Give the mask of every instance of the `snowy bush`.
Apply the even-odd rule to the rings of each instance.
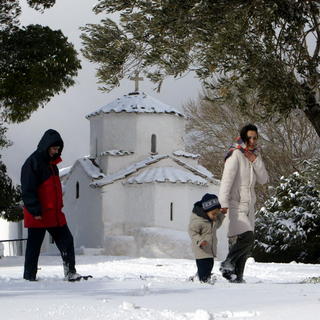
[[[309,180],[314,184],[318,191],[319,189],[320,191],[320,159],[316,158],[306,161],[304,161],[303,165],[302,174]]]
[[[256,237],[253,255],[256,261],[267,262],[288,262],[292,261],[308,263],[320,263],[320,194],[314,185],[307,179],[307,175],[296,172],[286,178],[282,177],[280,181],[280,185],[274,188],[273,195],[257,213],[256,220]]]

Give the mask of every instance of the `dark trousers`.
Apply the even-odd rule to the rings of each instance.
[[[227,258],[221,264],[222,268],[226,269],[232,273],[236,274],[238,280],[242,280],[245,266],[247,258],[251,255],[253,247],[254,239],[254,234],[252,231],[248,231],[235,237],[231,237],[229,240],[229,252]]]
[[[38,266],[38,261],[42,243],[45,236],[46,230],[50,233],[60,252],[63,262],[65,275],[69,272],[76,272],[75,265],[75,255],[74,248],[73,237],[67,225],[61,227],[43,228],[28,228],[28,237],[25,256],[24,273],[24,278],[30,280],[35,280]]]
[[[203,259],[196,259],[196,261],[198,272],[198,276],[200,281],[203,282],[207,282],[210,278],[211,276],[211,272],[213,268],[214,263],[214,259],[212,258],[205,258]]]

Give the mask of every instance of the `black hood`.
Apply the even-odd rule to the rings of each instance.
[[[202,206],[201,201],[199,201],[195,203],[192,211],[194,213],[200,217],[201,217],[210,221],[211,221],[207,214],[203,209]]]
[[[62,139],[60,135],[56,130],[50,129],[45,132],[40,141],[37,148],[37,151],[41,153],[46,159],[50,160],[50,158],[48,152],[49,147],[54,146],[60,146],[60,148],[59,153],[53,158],[55,159],[59,158],[61,155],[63,148],[64,144]],[[53,160],[52,157],[51,160]]]

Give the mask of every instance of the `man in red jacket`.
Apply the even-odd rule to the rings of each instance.
[[[21,174],[22,197],[24,204],[24,224],[28,231],[28,238],[25,256],[24,275],[24,279],[31,281],[36,281],[39,254],[46,231],[50,233],[60,252],[63,261],[65,280],[74,281],[81,279],[75,268],[75,258],[73,238],[67,224],[65,216],[62,210],[63,205],[61,184],[57,164],[62,161],[60,156],[63,149],[63,141],[59,133],[52,129],[50,129],[45,132],[38,145],[37,150],[29,156],[22,167]]]

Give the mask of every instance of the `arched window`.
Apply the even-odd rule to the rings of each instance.
[[[157,152],[156,139],[157,141],[156,136],[155,134],[152,134],[151,139],[151,153],[155,153]]]
[[[77,182],[76,185],[76,199],[80,198],[79,197],[79,190],[80,192],[79,187],[79,182]]]
[[[171,202],[170,205],[170,221],[173,221],[173,202]]]

